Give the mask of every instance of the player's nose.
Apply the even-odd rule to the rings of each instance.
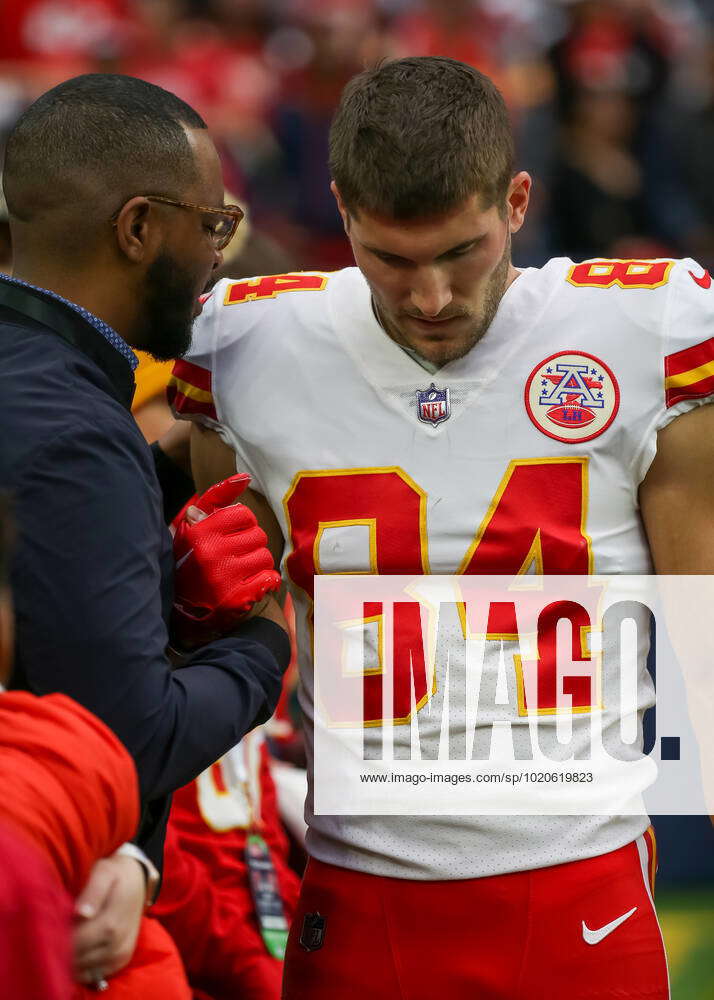
[[[449,281],[437,268],[421,269],[414,277],[410,296],[413,307],[421,312],[425,317],[434,318],[451,302],[453,297]]]

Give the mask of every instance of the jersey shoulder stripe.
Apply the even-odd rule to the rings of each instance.
[[[708,340],[671,354],[665,357],[665,401],[668,408],[684,400],[700,398],[714,392],[714,337]]]
[[[212,373],[206,369],[185,360],[178,360],[175,364],[167,389],[167,396],[169,404],[177,415],[201,414],[213,420],[218,420],[212,390]]]

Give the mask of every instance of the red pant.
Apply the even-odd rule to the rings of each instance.
[[[471,880],[422,882],[372,876],[310,860],[289,939],[283,990],[284,1000],[453,1000],[665,1000],[669,994],[665,953],[651,894],[654,871],[654,838],[649,830],[643,837],[610,854],[547,868]],[[309,932],[312,913],[325,919],[321,946],[311,951],[299,943],[319,944],[320,930]]]

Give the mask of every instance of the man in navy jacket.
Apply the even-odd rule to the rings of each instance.
[[[197,649],[182,669],[172,671],[166,653],[173,570],[171,540],[163,521],[161,493],[152,456],[130,414],[135,347],[167,359],[186,351],[199,297],[239,219],[239,211],[223,210],[223,183],[217,154],[200,117],[176,97],[139,79],[97,73],[65,82],[43,96],[22,115],[7,143],[3,181],[13,234],[14,276],[0,279],[0,486],[13,492],[18,533],[13,581],[17,618],[16,669],[12,684],[40,694],[63,691],[97,714],[119,736],[136,760],[143,809],[138,844],[159,864],[171,791],[189,781],[273,713],[290,645],[274,601],[233,634]]]

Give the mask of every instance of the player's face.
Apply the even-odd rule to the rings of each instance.
[[[222,254],[215,249],[209,230],[211,217],[204,218],[201,212],[162,205],[167,224],[167,236],[146,272],[142,313],[142,330],[137,344],[161,360],[181,357],[190,347],[193,321],[202,309],[198,298],[206,287],[214,269],[222,264]],[[186,191],[181,199],[193,204],[220,207],[223,203],[224,193],[220,160],[207,131],[186,129],[193,150],[197,176],[196,182]]]
[[[389,336],[401,345],[413,349],[425,360],[441,365],[465,355],[485,333],[492,321],[505,290],[517,274],[510,260],[510,237],[521,227],[527,206],[531,180],[527,174],[521,172],[512,180],[504,206],[484,207],[479,195],[474,195],[455,210],[438,217],[407,222],[360,213],[356,216],[347,213],[334,189],[357,264],[371,287],[378,317]]]

